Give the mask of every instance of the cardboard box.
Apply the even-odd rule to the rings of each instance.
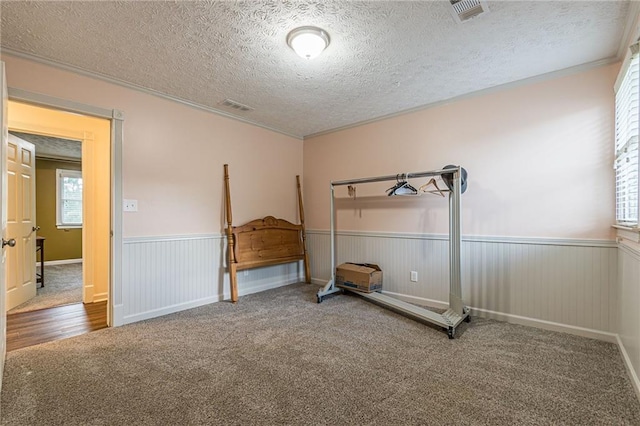
[[[366,292],[370,292],[377,291],[382,289],[382,272],[378,265],[372,264],[343,263],[337,267],[336,274],[336,286]]]

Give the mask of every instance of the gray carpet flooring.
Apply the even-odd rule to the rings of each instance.
[[[38,283],[37,293],[35,297],[24,303],[8,311],[8,314],[18,313],[48,308],[68,304],[82,302],[82,263],[72,263],[74,264],[52,265],[45,265],[45,285],[43,288]]]
[[[455,340],[449,340],[443,331],[411,320],[371,304],[355,296],[340,295],[315,304],[315,286],[296,284],[240,298],[238,305],[222,302],[122,327],[101,330],[83,336],[8,352],[1,398],[1,425],[249,425],[254,424],[331,425],[640,425],[640,405],[629,382],[617,346],[600,341],[478,318],[460,327]]]

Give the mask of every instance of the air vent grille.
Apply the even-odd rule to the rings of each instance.
[[[481,14],[489,11],[489,10],[484,0],[450,0],[452,8],[452,13],[455,19],[459,22],[464,22],[473,18]]]
[[[219,103],[223,106],[240,111],[245,112],[252,111],[255,109],[246,105],[230,99],[226,99]]]

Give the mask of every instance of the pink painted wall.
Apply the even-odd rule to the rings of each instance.
[[[123,171],[123,198],[138,200],[138,212],[125,212],[123,218],[124,237],[145,236],[180,235],[222,232],[224,225],[224,199],[223,164],[229,163],[230,169],[234,224],[238,225],[255,218],[272,215],[298,222],[295,174],[302,174],[302,141],[265,129],[96,79],[4,54],[2,59],[6,64],[8,86],[104,108],[121,110],[124,114]]]
[[[123,196],[138,200],[139,212],[124,214],[124,236],[138,236],[215,233],[223,228],[223,194],[222,163],[230,164],[235,225],[265,215],[274,215],[297,221],[295,175],[304,173],[305,209],[308,229],[329,229],[329,181],[434,169],[450,164],[460,164],[469,171],[469,190],[463,196],[463,233],[470,235],[613,239],[610,225],[614,222],[613,161],[613,86],[619,63],[578,74],[462,100],[448,104],[301,141],[294,138],[123,87],[5,54],[9,86],[124,112]],[[412,199],[389,199],[383,191],[393,183],[357,187],[357,200],[338,200],[337,224],[339,229],[392,232],[447,233],[447,201],[431,195]],[[336,195],[346,198],[346,190],[342,187]]]
[[[469,187],[463,198],[463,235],[613,239],[614,208],[613,137],[614,108],[613,86],[620,63],[572,75],[483,95],[308,139],[304,143],[304,182],[308,229],[329,229],[329,181],[438,169],[447,164],[459,164],[469,171]],[[448,206],[445,200],[429,195],[411,199],[389,198],[384,192],[392,183],[357,186],[355,201],[348,198],[344,187],[337,191],[337,229],[348,230],[422,233],[448,233]]]

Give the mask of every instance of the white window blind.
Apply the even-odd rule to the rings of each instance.
[[[71,170],[57,169],[57,227],[78,227],[82,226],[82,193],[83,185],[81,171]]]
[[[638,53],[638,44],[631,47],[632,55],[627,67],[622,70],[619,79],[615,96],[615,161],[616,183],[616,220],[619,225],[638,226],[638,191],[639,187],[638,174],[638,153],[639,131],[638,121],[640,112],[639,70],[640,60]]]

